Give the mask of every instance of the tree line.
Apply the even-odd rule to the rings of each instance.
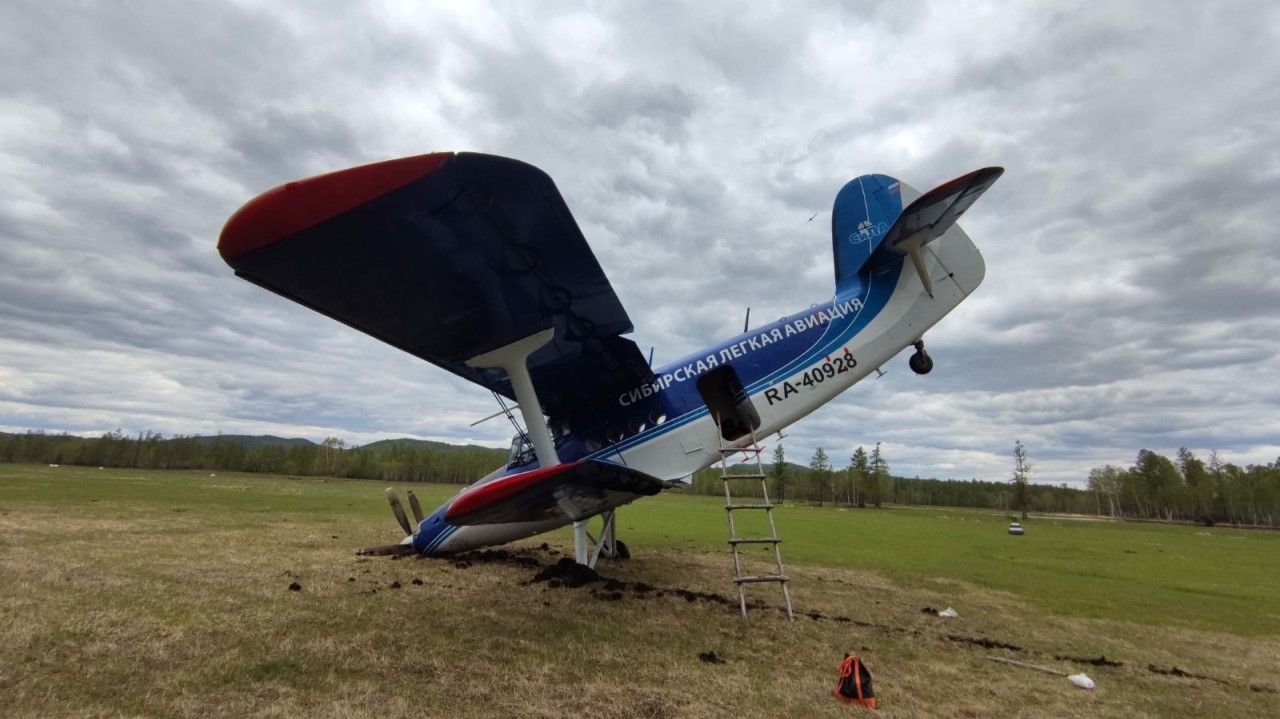
[[[1215,450],[1206,464],[1185,448],[1179,450],[1175,461],[1143,448],[1130,468],[1107,465],[1091,470],[1086,488],[1029,482],[1032,467],[1021,441],[1015,443],[1011,476],[1004,481],[922,479],[893,476],[879,443],[870,451],[857,446],[844,468],[834,468],[824,448],[816,448],[806,467],[787,462],[782,444],[775,445],[771,464],[763,464],[767,490],[772,500],[862,507],[889,504],[963,507],[1022,512],[1082,514],[1124,518],[1266,526],[1280,526],[1280,457],[1272,464],[1239,466],[1223,461]],[[700,494],[724,494],[721,468],[714,466],[695,473],[690,491]],[[735,496],[760,497],[760,486],[737,481],[732,489]]]
[[[880,507],[886,504],[964,507],[1017,512],[1023,509],[1044,513],[1095,513],[1096,503],[1090,492],[1065,485],[1038,484],[1025,482],[1030,467],[1023,456],[1023,481],[944,480],[893,476],[880,443],[870,449],[855,447],[844,468],[835,468],[824,448],[816,448],[806,467],[787,462],[784,446],[780,443],[774,447],[771,463],[763,466],[769,497],[776,502],[801,502],[819,506],[826,504],[851,507]],[[713,466],[694,474],[691,491],[700,494],[724,494],[720,466]],[[735,496],[760,497],[760,486],[737,481],[732,489]]]
[[[1088,478],[1088,490],[1097,498],[1096,514],[1129,518],[1193,521],[1210,525],[1217,523],[1269,526],[1280,526],[1280,458],[1271,464],[1239,466],[1225,461],[1216,450],[1210,452],[1207,463],[1185,448],[1180,448],[1174,460],[1147,449],[1139,450],[1135,463],[1127,468],[1106,465],[1092,469]]]
[[[191,469],[254,472],[301,476],[315,475],[382,480],[392,482],[428,482],[469,484],[502,464],[508,455],[505,450],[409,440],[395,440],[352,448],[333,436],[318,444],[305,441],[247,441],[243,438],[179,436],[166,439],[158,433],[146,432],[130,437],[117,430],[95,438],[34,432],[22,434],[0,433],[0,461],[154,469]]]
[[[1119,518],[1267,526],[1280,526],[1280,458],[1271,464],[1238,466],[1225,460],[1214,450],[1205,462],[1183,447],[1173,460],[1143,448],[1131,467],[1102,466],[1090,471],[1086,489],[1028,482],[1031,467],[1021,442],[1015,443],[1013,473],[1008,481],[954,481],[893,476],[879,442],[870,451],[857,446],[843,468],[836,468],[824,448],[816,448],[806,467],[789,462],[781,442],[774,446],[771,463],[762,465],[772,500],[875,508],[887,504],[965,507],[1020,512],[1089,514]],[[318,444],[300,440],[263,441],[259,438],[174,436],[170,439],[149,431],[130,437],[117,430],[95,438],[33,432],[22,434],[0,433],[0,461],[158,469],[194,469],[374,479],[391,482],[426,482],[469,484],[505,462],[506,450],[411,440],[392,440],[351,448],[333,436]],[[724,493],[719,466],[695,472],[689,492],[716,495]],[[736,481],[733,491],[736,496],[761,496],[759,484]]]

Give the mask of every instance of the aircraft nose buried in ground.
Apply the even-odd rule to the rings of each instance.
[[[981,255],[956,221],[1004,170],[984,167],[921,194],[891,176],[863,175],[848,182],[836,196],[831,223],[835,288],[829,299],[655,369],[627,335],[634,327],[550,177],[531,165],[492,155],[445,152],[386,161],[284,184],[252,200],[233,215],[222,232],[218,251],[239,276],[386,342],[493,392],[515,424],[506,400],[514,400],[522,417],[508,462],[425,516],[411,494],[412,525],[395,493],[388,496],[406,539],[375,552],[446,554],[511,541],[574,523],[577,561],[591,563],[587,518],[605,515],[605,530],[595,543],[596,556],[624,551],[613,535],[613,509],[652,494],[718,460],[724,447],[743,447],[784,428],[840,394],[907,347],[914,346],[909,367],[921,375],[934,369],[922,336],[978,287],[986,271]]]

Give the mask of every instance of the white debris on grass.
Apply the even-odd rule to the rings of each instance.
[[[1078,673],[1067,677],[1070,682],[1076,686],[1087,690],[1091,690],[1095,688],[1095,684],[1093,680],[1084,673]]]

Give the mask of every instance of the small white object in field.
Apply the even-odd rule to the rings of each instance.
[[[212,473],[207,476],[211,477],[215,477],[217,476],[216,473]]]
[[[938,616],[944,618],[953,618],[958,617],[958,612],[949,606],[948,608],[938,613]]]
[[[57,464],[51,463],[47,465],[49,466],[47,467],[53,468],[57,468],[61,465]]]
[[[1076,686],[1084,689],[1091,690],[1095,688],[1095,684],[1093,680],[1084,673],[1078,673],[1067,677],[1070,682]]]

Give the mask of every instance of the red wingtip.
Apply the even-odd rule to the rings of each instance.
[[[318,224],[433,172],[454,156],[451,151],[408,157],[361,166],[291,182],[268,191],[251,200],[234,213],[223,228],[218,245],[221,256],[228,261],[237,256]]]

